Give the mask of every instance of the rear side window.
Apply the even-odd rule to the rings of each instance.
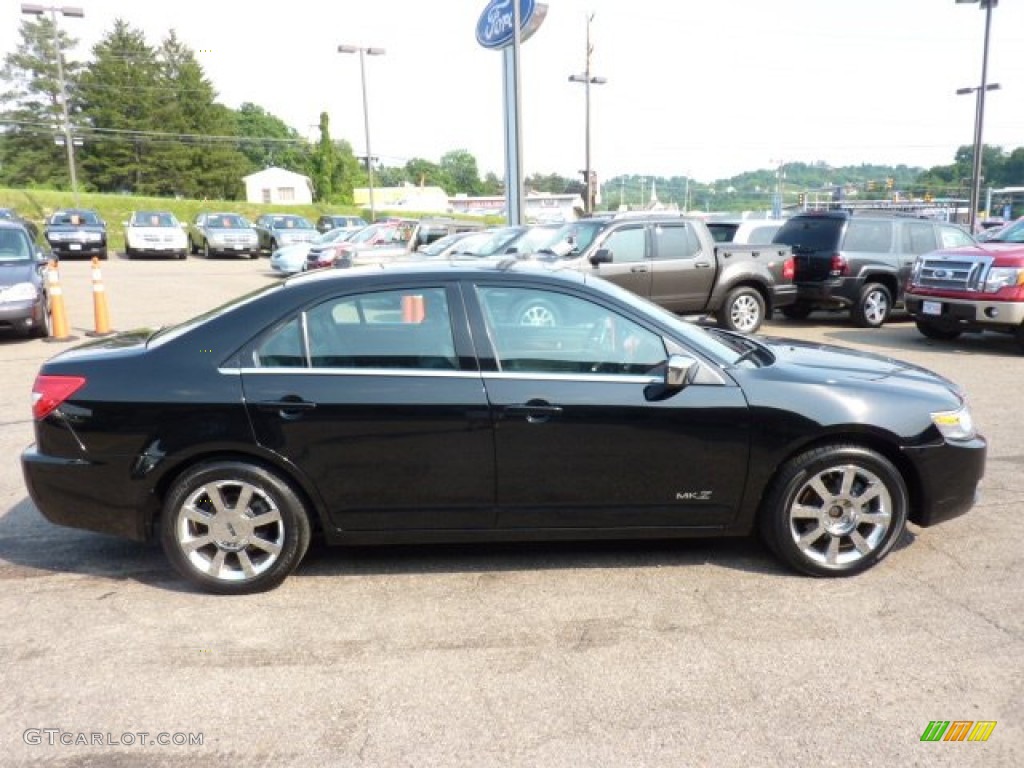
[[[732,241],[738,228],[738,224],[724,223],[719,223],[709,222],[708,228],[715,242],[719,243]]]
[[[823,217],[817,218],[813,217],[801,218],[797,217],[786,222],[775,236],[771,242],[793,246],[794,250],[815,251],[837,251],[840,236],[845,220],[839,218]]]
[[[670,224],[654,226],[655,242],[655,258],[660,260],[673,259],[693,259],[701,249],[698,240],[690,227],[684,224]]]
[[[843,243],[843,250],[855,252],[889,253],[892,247],[893,231],[893,222],[889,221],[865,220],[854,220],[850,221]]]

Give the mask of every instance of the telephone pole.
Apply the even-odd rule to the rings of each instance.
[[[593,75],[591,67],[593,49],[590,30],[595,13],[591,12],[587,17],[586,46],[585,68],[583,73],[569,76],[569,82],[580,82],[584,84],[585,96],[585,167],[582,172],[584,180],[584,210],[589,215],[593,210],[596,187],[596,174],[592,171],[591,162],[591,105],[590,90],[592,84],[604,84],[608,82],[606,78]]]

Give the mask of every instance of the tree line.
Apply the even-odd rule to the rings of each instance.
[[[86,190],[109,193],[232,200],[244,197],[243,176],[273,165],[312,177],[316,201],[351,205],[355,188],[367,185],[365,159],[356,156],[349,141],[332,138],[327,113],[321,113],[318,141],[312,142],[259,105],[247,102],[234,110],[218,102],[216,91],[192,49],[172,31],[156,46],[150,45],[142,32],[119,18],[95,46],[86,62],[67,61],[64,68],[65,94],[61,94],[52,20],[45,16],[22,19],[18,49],[5,56],[0,76],[0,186],[63,189],[69,186],[61,101],[65,97],[76,148],[79,185]],[[961,146],[952,164],[928,169],[871,165],[830,168],[822,163],[791,163],[779,169],[759,170],[705,184],[685,177],[623,175],[601,181],[602,208],[648,203],[652,196],[695,209],[734,210],[770,207],[771,196],[781,192],[786,203],[800,190],[823,189],[831,185],[862,197],[883,196],[893,188],[918,196],[966,197],[972,173],[973,146]],[[447,152],[438,163],[415,157],[400,165],[374,167],[378,186],[423,185],[442,187],[448,194],[502,195],[504,181],[492,172],[481,178],[475,157],[463,148]],[[1010,152],[987,144],[982,155],[986,186],[1024,185],[1024,146]],[[525,179],[527,188],[550,193],[583,193],[582,179],[536,173]],[[73,51],[79,42],[58,28],[59,51]]]

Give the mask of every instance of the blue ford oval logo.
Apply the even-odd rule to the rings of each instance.
[[[938,269],[933,273],[936,278],[945,278],[950,274],[946,270],[942,269]]]
[[[512,5],[514,0],[490,0],[479,18],[476,28],[476,39],[481,46],[491,49],[500,49],[511,43],[514,36],[514,9]],[[522,35],[529,28],[536,9],[536,0],[519,0],[520,6],[520,27]]]

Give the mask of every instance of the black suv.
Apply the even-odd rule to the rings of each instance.
[[[849,309],[853,323],[862,327],[881,327],[894,307],[902,303],[904,285],[917,255],[938,249],[970,244],[974,241],[965,230],[953,224],[907,215],[876,212],[827,211],[800,214],[789,219],[774,237],[772,242],[792,246],[796,270],[797,302],[780,308],[783,315],[791,319],[804,319],[815,309]]]
[[[315,226],[320,233],[324,233],[337,228],[350,229],[358,229],[367,226],[367,222],[360,217],[347,215],[332,215],[328,214],[319,216]]]
[[[81,256],[86,258],[97,257],[105,261],[108,256],[107,233],[106,224],[94,209],[60,209],[52,214],[45,224],[44,233],[45,240],[57,258],[67,258],[73,256]]]

